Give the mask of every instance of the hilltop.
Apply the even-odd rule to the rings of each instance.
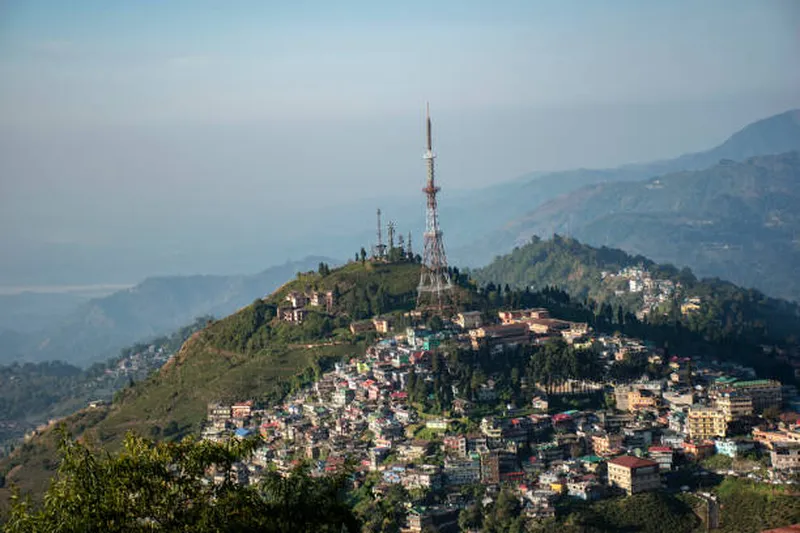
[[[698,279],[688,268],[680,269],[668,264],[659,264],[641,255],[631,255],[621,250],[605,247],[596,248],[573,239],[555,236],[547,241],[534,236],[529,243],[497,258],[486,267],[472,271],[470,275],[480,283],[508,284],[512,288],[541,288],[549,286],[561,288],[578,300],[588,300],[633,314],[646,315],[649,321],[673,320],[685,323],[708,336],[717,338],[733,334],[747,338],[756,343],[796,343],[796,335],[800,328],[800,306],[792,302],[769,297],[755,290],[742,288],[732,283],[715,278]]]
[[[352,335],[347,327],[351,321],[376,314],[413,308],[420,267],[417,263],[373,264],[368,261],[351,263],[323,275],[317,272],[301,273],[265,298],[259,298],[228,317],[215,321],[190,337],[170,361],[150,377],[119,392],[111,406],[85,409],[64,420],[72,434],[109,449],[118,448],[126,432],[132,430],[142,435],[171,439],[198,433],[209,403],[249,398],[259,402],[273,401],[310,380],[322,369],[341,359],[364,353],[365,338]],[[57,464],[55,455],[57,434],[52,426],[0,462],[0,473],[24,490],[40,494]],[[303,324],[292,324],[277,317],[278,310],[290,293],[311,290],[336,290],[337,298],[330,312],[310,307]]]

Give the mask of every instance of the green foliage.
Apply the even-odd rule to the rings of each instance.
[[[700,522],[689,504],[679,497],[660,492],[634,495],[629,497],[606,500],[591,504],[577,503],[573,505],[572,512],[555,522],[547,523],[535,531],[543,533],[553,531],[616,532],[621,531],[643,533],[692,533]]]
[[[716,489],[721,505],[721,524],[720,532],[725,533],[753,533],[768,529],[775,528],[800,522],[800,498],[789,489],[772,485],[759,484],[736,478],[726,478]]]
[[[61,441],[63,458],[56,477],[45,495],[43,506],[36,510],[25,500],[16,495],[5,531],[12,533],[51,531],[76,532],[106,531],[111,532],[134,531],[292,531],[358,531],[358,522],[340,497],[346,480],[343,476],[315,479],[304,470],[297,470],[285,479],[276,473],[268,473],[259,487],[237,485],[232,480],[232,466],[253,451],[258,444],[257,440],[233,441],[223,444],[185,440],[179,443],[156,443],[129,434],[120,453],[95,455],[89,448],[68,439]],[[209,471],[222,473],[223,480],[219,485],[203,481]]]
[[[85,370],[59,361],[36,363],[16,363],[6,366],[0,366],[0,408],[4,421],[19,423],[18,430],[0,430],[0,449],[13,439],[21,437],[24,430],[35,424],[41,424],[54,417],[63,416],[83,407],[91,400],[110,400],[115,392],[127,386],[131,379],[144,379],[153,368],[146,365],[123,376],[114,372],[120,361],[133,355],[146,353],[151,345],[167,354],[175,352],[188,337],[206,325],[209,317],[202,317],[169,335],[160,337],[122,349],[119,356],[102,363],[98,363]]]
[[[410,501],[410,494],[400,485],[390,485],[384,494],[378,498],[374,497],[371,490],[374,485],[374,479],[366,483],[352,495],[353,510],[355,514],[363,524],[363,531],[379,533],[398,533],[405,520],[405,504]]]
[[[733,458],[720,454],[716,454],[701,461],[701,464],[705,469],[713,471],[728,470],[733,466]]]
[[[556,236],[547,241],[534,237],[530,243],[496,260],[486,267],[472,272],[475,279],[484,284],[483,292],[493,304],[517,306],[514,295],[503,294],[499,287],[504,283],[527,292],[533,286],[552,292],[552,286],[562,287],[566,298],[561,303],[584,302],[592,314],[583,318],[598,330],[610,332],[618,330],[631,336],[649,339],[663,346],[686,353],[700,352],[724,359],[734,360],[755,368],[760,375],[785,379],[793,374],[789,368],[774,357],[764,357],[761,344],[774,345],[796,350],[799,340],[796,335],[800,328],[800,305],[768,297],[754,290],[743,289],[730,283],[714,279],[697,280],[688,269],[679,270],[669,265],[658,265],[640,256],[631,256],[619,250],[587,246],[573,239]],[[661,312],[651,313],[646,322],[640,322],[633,313],[642,304],[639,294],[616,295],[615,286],[602,279],[601,271],[616,272],[626,266],[644,265],[656,278],[677,281],[682,285],[675,299],[664,304]],[[681,316],[679,304],[683,298],[698,296],[703,303],[699,312]],[[642,372],[637,368],[627,368],[623,365],[616,369],[621,372]],[[562,310],[554,311],[555,316],[565,317]]]

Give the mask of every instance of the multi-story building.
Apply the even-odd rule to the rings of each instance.
[[[753,401],[750,395],[741,391],[735,390],[721,392],[715,402],[717,409],[723,414],[726,421],[730,422],[753,414]]]
[[[461,459],[445,458],[444,465],[444,474],[447,485],[456,486],[477,483],[481,481],[481,465],[479,455],[474,454],[467,459]]]
[[[661,485],[658,463],[651,460],[638,458],[633,456],[621,456],[607,461],[609,486],[620,488],[629,495],[659,489]]]
[[[482,325],[482,317],[480,311],[468,311],[466,312],[462,312],[457,315],[454,321],[458,325],[463,329],[467,330],[477,328]]]
[[[774,469],[779,470],[800,470],[800,444],[785,442],[775,442],[770,453],[771,464]]]
[[[687,418],[687,428],[690,439],[710,439],[716,437],[722,437],[726,436],[727,430],[727,422],[723,413],[714,408],[695,405],[690,409]]]
[[[744,393],[750,396],[752,400],[752,409],[755,414],[761,414],[766,408],[780,408],[782,401],[782,396],[781,383],[776,380],[753,380],[749,381],[740,381],[732,384],[733,390]]]
[[[716,452],[718,454],[734,458],[739,456],[743,453],[754,448],[756,444],[752,441],[747,441],[728,439],[716,439],[714,443]]]
[[[530,343],[530,334],[528,328],[525,324],[506,324],[508,325],[486,326],[471,330],[470,333],[472,348],[476,350],[485,344],[493,346],[526,345]]]
[[[654,409],[658,407],[660,403],[660,398],[653,390],[641,389],[635,388],[628,393],[627,405],[629,410],[633,411],[640,410]]]
[[[486,484],[496,484],[509,474],[519,471],[516,454],[502,450],[493,450],[481,455],[481,481]]]
[[[592,444],[593,450],[596,455],[606,455],[614,453],[621,449],[623,442],[623,435],[615,433],[603,433],[605,434],[593,435],[592,438]]]
[[[673,458],[673,449],[668,446],[651,446],[648,450],[649,455],[652,460],[658,463],[659,467],[659,472],[669,472],[672,470]]]

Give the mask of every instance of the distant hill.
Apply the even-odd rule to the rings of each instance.
[[[0,362],[19,360],[35,361],[60,360],[79,365],[87,365],[114,356],[120,348],[140,340],[168,333],[203,315],[224,316],[268,293],[300,271],[315,270],[320,262],[335,262],[330,259],[321,257],[309,257],[304,259],[269,268],[256,275],[213,276],[208,275],[163,277],[149,278],[134,287],[83,303],[65,317],[41,331],[23,334],[5,333],[14,341],[9,350],[0,345]]]
[[[506,228],[506,238],[518,244],[528,241],[532,235],[568,234],[589,244],[615,246],[632,253],[645,255],[657,261],[691,267],[698,275],[722,277],[743,286],[756,288],[774,296],[800,301],[800,152],[790,152],[786,154],[754,157],[740,163],[725,160],[705,170],[670,174],[640,182],[614,182],[585,187],[544,204]]]
[[[709,150],[684,155],[671,159],[642,164],[626,165],[611,169],[579,169],[555,172],[539,172],[523,176],[513,181],[476,191],[452,203],[442,202],[442,221],[450,247],[450,257],[455,264],[478,266],[489,261],[496,255],[508,252],[515,243],[508,226],[549,201],[587,186],[605,183],[649,180],[655,177],[674,172],[705,169],[724,159],[739,161],[758,155],[779,154],[800,149],[800,110],[792,110],[753,123],[734,134],[722,144]]]
[[[621,305],[627,314],[642,309],[644,292],[629,292],[629,282],[623,278],[611,276],[628,267],[639,268],[650,273],[653,279],[668,280],[676,285],[675,291],[652,311],[649,319],[657,322],[678,320],[709,337],[735,336],[748,339],[755,344],[771,343],[796,345],[800,328],[800,305],[784,300],[768,297],[758,291],[743,288],[717,278],[697,279],[690,269],[678,269],[671,265],[660,265],[641,255],[633,256],[621,250],[604,247],[597,248],[557,235],[547,241],[534,236],[528,244],[515,248],[511,253],[498,257],[487,266],[469,273],[480,284],[492,283],[513,288],[541,289],[549,286],[560,288],[579,300],[592,300],[598,304],[606,304],[614,311]],[[694,296],[699,299],[699,310],[682,316],[680,305]]]

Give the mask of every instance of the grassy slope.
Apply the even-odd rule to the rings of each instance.
[[[293,326],[272,321],[253,324],[254,305],[250,305],[196,333],[185,343],[174,359],[149,378],[123,391],[110,408],[82,411],[64,419],[70,433],[97,443],[108,449],[115,449],[129,429],[148,436],[154,426],[162,429],[174,421],[180,430],[175,436],[198,433],[208,402],[271,398],[283,391],[284,384],[308,368],[314,361],[329,360],[364,352],[363,341],[338,339],[340,344],[297,349],[289,341]],[[279,288],[267,301],[272,304],[280,303],[287,292],[315,286],[321,289],[332,289],[336,284],[344,298],[349,292],[373,285],[382,285],[389,296],[399,301],[412,301],[419,275],[419,265],[410,264],[382,265],[351,263],[323,278],[316,274],[303,274]],[[8,485],[15,484],[25,491],[40,495],[58,462],[56,446],[57,434],[51,428],[0,462],[0,474],[6,474]],[[244,336],[266,335],[270,340],[269,345],[257,350],[230,350],[223,338],[232,331]],[[9,489],[0,489],[0,509],[10,494]],[[325,340],[307,338],[308,343]]]

